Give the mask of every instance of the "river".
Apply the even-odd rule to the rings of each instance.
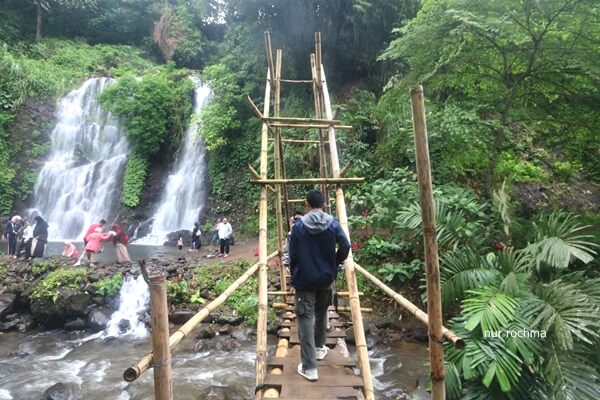
[[[128,384],[122,378],[123,371],[151,349],[150,339],[106,338],[101,334],[91,335],[79,332],[50,331],[24,334],[18,333],[6,333],[0,336],[0,400],[19,399],[36,399],[48,388],[59,381],[67,385],[78,399],[93,400],[144,400],[153,398],[152,371],[146,372],[139,380]],[[233,351],[215,350],[196,352],[194,348],[197,340],[187,339],[180,343],[173,355],[173,384],[175,396],[178,400],[197,400],[211,385],[226,386],[225,392],[228,399],[253,399],[255,347],[254,337],[250,336],[249,340],[239,342],[241,346]],[[423,382],[426,372],[423,365],[427,357],[427,349],[423,344],[398,342],[392,345],[376,345],[370,352],[375,385],[379,398],[385,392],[402,387],[412,391],[418,382]],[[272,343],[276,338],[270,337]],[[427,397],[413,397],[420,399]]]

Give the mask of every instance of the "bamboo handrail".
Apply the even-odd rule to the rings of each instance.
[[[364,178],[354,177],[352,178],[310,178],[288,179],[256,179],[250,180],[250,183],[255,184],[272,184],[276,185],[287,184],[301,184],[299,185],[308,184],[359,184],[364,182],[366,180]]]
[[[252,266],[241,276],[235,281],[220,295],[197,313],[169,337],[169,348],[172,349],[184,338],[213,311],[226,301],[235,290],[255,273],[259,266],[259,262]],[[134,365],[126,369],[123,376],[125,381],[132,382],[138,378],[143,373],[151,367],[153,363],[153,354],[149,353]],[[267,259],[271,259],[277,255],[277,252],[272,252]]]
[[[269,122],[270,127],[288,128],[299,129],[326,129],[330,126],[333,124],[318,123],[311,123],[313,124],[305,123],[289,123]],[[334,124],[333,123],[334,128],[342,130],[352,130],[354,126],[348,125]]]
[[[300,80],[284,79],[280,79],[280,82],[289,83],[313,83],[313,80]]]
[[[169,333],[168,310],[166,284],[166,279],[163,271],[154,269],[148,274],[151,305],[151,316],[152,336],[153,354],[155,355],[157,368],[154,368],[154,391],[156,400],[173,400],[173,395],[171,361],[171,357],[170,348],[168,344]]]
[[[409,300],[396,292],[376,277],[370,273],[364,268],[358,264],[354,263],[356,269],[377,287],[387,294],[405,309],[417,318],[421,322],[427,326],[429,322],[428,315]],[[443,336],[455,346],[460,349],[464,347],[465,343],[464,340],[459,337],[452,331],[443,326]]]
[[[341,121],[332,119],[314,118],[287,117],[269,117],[263,116],[263,120],[272,123],[286,123],[315,124],[319,124],[326,125],[326,127],[334,125],[341,125]]]
[[[344,263],[348,290],[351,294],[349,298],[353,323],[353,330],[355,338],[355,346],[358,356],[361,374],[364,386],[363,391],[366,400],[374,400],[374,390],[370,365],[361,311],[354,265],[352,250],[350,250],[349,254]],[[336,185],[336,206],[338,218],[341,226],[350,240],[350,234],[348,224],[347,213],[343,189],[340,185]],[[330,126],[328,130],[329,146],[333,177],[339,179],[341,174],[334,127]],[[322,94],[325,114],[327,118],[332,119],[333,117],[325,73],[319,65],[322,82],[320,94]],[[320,34],[318,43],[320,47]]]

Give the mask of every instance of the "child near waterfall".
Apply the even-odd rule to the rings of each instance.
[[[103,234],[102,229],[103,228],[97,227],[91,234],[87,236],[87,243],[85,246],[85,256],[87,257],[90,267],[95,267],[95,264],[93,262],[93,255],[100,252],[101,246],[101,242],[107,240],[116,235],[116,232],[110,231]],[[81,265],[81,259],[74,265],[76,266]]]

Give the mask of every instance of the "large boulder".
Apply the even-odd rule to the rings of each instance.
[[[225,391],[227,387],[221,386],[212,385],[204,390],[200,395],[199,400],[226,400],[227,398]]]
[[[12,311],[14,307],[17,295],[10,293],[6,293],[4,294],[0,294],[0,319],[1,319]]]
[[[87,318],[86,308],[91,304],[92,297],[89,294],[73,288],[60,288],[55,302],[52,298],[45,297],[31,301],[31,311],[35,318],[44,325],[49,328],[57,328],[62,327],[65,321],[69,319],[83,318]]]
[[[167,241],[162,244],[166,246],[171,246],[175,247],[177,245],[177,241],[180,236],[182,237],[185,244],[185,245],[189,246],[191,242],[191,238],[192,238],[190,230],[178,230],[167,235]]]
[[[180,310],[172,313],[169,317],[170,322],[171,322],[178,325],[180,325],[185,323],[196,314],[194,312],[190,310]]]
[[[105,330],[107,325],[110,320],[111,316],[111,311],[104,307],[99,307],[92,309],[88,315],[87,324],[88,328],[95,332],[99,332]]]
[[[79,397],[73,388],[62,383],[57,383],[46,390],[40,400],[78,400]]]

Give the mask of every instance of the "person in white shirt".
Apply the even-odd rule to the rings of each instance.
[[[223,220],[221,224],[217,226],[220,246],[220,253],[219,257],[228,257],[230,245],[229,241],[233,233],[232,227],[227,218],[223,218]]]

